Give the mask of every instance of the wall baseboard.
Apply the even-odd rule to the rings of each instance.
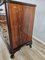
[[[45,45],[45,43],[41,40],[38,38],[34,36],[32,36],[32,38],[40,42]]]

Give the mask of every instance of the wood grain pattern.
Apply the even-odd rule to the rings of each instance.
[[[17,7],[13,5],[14,4],[10,4],[9,6],[10,16],[10,25],[11,29],[12,41],[11,39],[13,46],[13,47],[17,47],[18,43],[19,45],[18,39],[19,41],[18,31],[18,27],[17,14]],[[14,8],[16,7],[16,9]],[[12,13],[12,11],[13,11],[13,12]]]
[[[27,42],[27,41],[31,41],[32,40],[33,26],[34,20],[35,6],[28,6],[17,4],[15,4],[9,3],[8,7],[9,5],[9,13],[10,17],[9,24],[10,28],[9,32],[11,29],[10,37],[11,35],[10,39],[11,37],[10,43],[12,48],[15,48]]]
[[[22,23],[22,36],[23,40],[29,41],[32,40],[32,36],[33,30],[34,19],[35,7],[31,6],[32,7],[28,6],[24,6],[24,13]],[[26,38],[23,38],[24,37]]]

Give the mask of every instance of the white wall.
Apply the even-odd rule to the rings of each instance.
[[[5,14],[5,8],[3,4],[1,7],[0,5],[0,9],[3,9],[3,11],[0,11],[0,15],[3,14]]]
[[[38,4],[37,5],[36,15],[35,18],[34,31],[33,36],[37,37],[38,39],[39,40],[45,44],[45,1],[44,0],[42,1],[40,0]]]
[[[15,0],[17,1],[21,1],[29,3],[36,4],[37,5],[35,15],[35,20],[34,25],[33,36],[34,36],[44,43],[45,43],[45,0]]]

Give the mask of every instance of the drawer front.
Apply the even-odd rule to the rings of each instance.
[[[11,36],[10,38],[12,38],[10,41],[11,46],[12,48],[16,48],[19,44],[19,37],[18,33],[19,35],[18,28],[18,20],[17,19],[18,15],[17,12],[18,14],[17,6],[13,4],[9,4],[9,8],[10,20],[9,21],[10,25],[9,25],[11,29],[10,37]],[[9,31],[10,31],[10,30],[9,29]]]
[[[34,19],[35,7],[33,6],[34,7],[30,6],[26,6],[17,4],[13,4],[9,3],[9,13],[10,17],[9,24],[10,28],[9,31],[11,31],[10,36],[11,39],[10,42],[12,48],[15,48],[27,42],[32,40],[33,27]]]
[[[22,23],[22,38],[24,41],[24,43],[28,41],[32,40],[33,29],[34,23],[34,17],[35,11],[35,7],[30,6],[32,7],[28,6],[24,6],[24,13]]]

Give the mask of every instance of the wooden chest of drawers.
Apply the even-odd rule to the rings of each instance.
[[[14,53],[14,49],[16,53],[16,51],[22,46],[25,45],[29,45],[31,48],[32,41],[33,27],[34,21],[35,9],[36,5],[29,4],[21,2],[12,1],[8,3],[8,8],[7,12],[8,16],[7,15],[8,19],[7,20],[9,33],[10,41],[10,46],[12,50],[11,53],[15,54]]]

